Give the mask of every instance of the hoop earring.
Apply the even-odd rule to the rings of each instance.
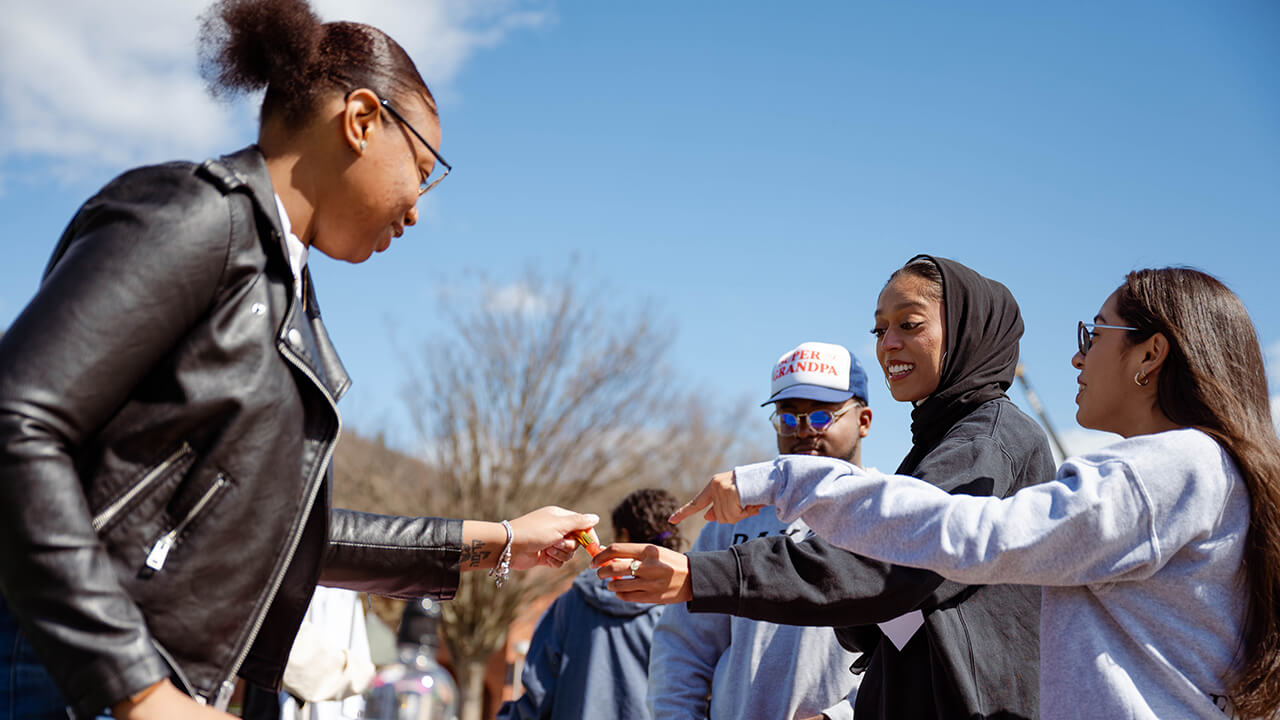
[[[1149,385],[1149,377],[1140,370],[1135,373],[1135,375],[1133,379],[1135,384],[1141,387],[1145,387]]]
[[[886,378],[884,378],[884,383],[887,389],[891,391],[891,386],[889,380]]]

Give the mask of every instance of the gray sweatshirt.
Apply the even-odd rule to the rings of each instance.
[[[1223,719],[1225,685],[1242,632],[1246,602],[1241,590],[1241,563],[1250,510],[1247,490],[1233,460],[1211,437],[1191,428],[1129,438],[1091,455],[1070,459],[1060,467],[1055,481],[1024,488],[1006,499],[952,495],[914,478],[887,475],[830,459],[791,456],[735,469],[742,503],[776,505],[783,520],[802,517],[817,534],[848,550],[890,563],[927,568],[958,582],[1042,585],[1040,715],[1045,718]]]
[[[848,669],[858,656],[843,649],[830,628],[781,625],[715,613],[690,613],[683,603],[668,606],[654,633],[650,658],[648,702],[653,720],[739,720],[743,718],[796,718],[824,714],[832,720],[848,720],[854,716],[851,699],[856,692],[858,677]],[[708,523],[699,534],[692,551],[722,550],[757,537],[786,535],[800,542],[810,532],[802,519],[786,524],[779,520],[773,508],[764,508],[760,514],[731,525]]]

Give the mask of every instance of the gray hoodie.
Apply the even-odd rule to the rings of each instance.
[[[1053,482],[1027,487],[1006,498],[957,496],[910,477],[886,475],[829,459],[792,456],[736,469],[742,502],[775,504],[784,519],[803,517],[814,531],[840,547],[887,562],[931,570],[964,583],[1012,583],[1042,586],[1040,712],[1045,720],[1099,718],[1223,720],[1225,685],[1243,629],[1245,609],[1241,565],[1250,512],[1247,489],[1232,458],[1212,438],[1192,428],[1129,438],[1096,453],[1064,462]]]
[[[571,588],[552,603],[537,625],[521,677],[524,688],[523,697],[503,704],[498,719],[532,719],[581,720],[585,718],[616,718],[620,720],[650,720],[645,702],[651,638],[664,606],[625,602],[604,587],[607,581],[598,578],[594,569],[588,568],[576,577]]]

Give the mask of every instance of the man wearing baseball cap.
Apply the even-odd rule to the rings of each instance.
[[[648,703],[654,720],[693,719],[728,720],[748,717],[852,719],[858,677],[848,670],[857,657],[842,648],[829,628],[782,625],[713,613],[690,614],[683,602],[669,606],[654,632],[650,660]],[[867,405],[867,377],[857,359],[842,345],[808,341],[781,356],[771,370],[771,397],[761,405],[771,406],[779,453],[820,455],[842,459],[855,464],[861,463],[861,441],[869,431],[873,411]],[[756,537],[784,534],[801,541],[810,531],[801,519],[786,525],[779,520],[774,507],[764,507],[759,514],[732,525],[707,523],[691,550],[715,552]]]

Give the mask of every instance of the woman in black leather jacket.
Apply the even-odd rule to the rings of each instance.
[[[400,597],[452,597],[461,570],[505,571],[563,563],[575,548],[565,535],[592,526],[597,519],[550,506],[505,523],[377,516],[330,508],[331,457],[341,428],[336,403],[350,384],[324,329],[304,257],[310,248],[356,263],[384,249],[417,219],[417,201],[449,170],[437,150],[441,131],[434,100],[405,51],[378,29],[354,23],[320,23],[303,0],[222,0],[207,13],[202,30],[203,67],[222,91],[265,88],[258,144],[202,165],[175,163],[131,170],[107,185],[78,211],[58,244],[39,291],[0,341],[0,667],[0,718],[27,717],[89,717],[110,706],[116,718],[221,718],[238,676],[264,688],[277,688],[293,637],[316,583]]]

